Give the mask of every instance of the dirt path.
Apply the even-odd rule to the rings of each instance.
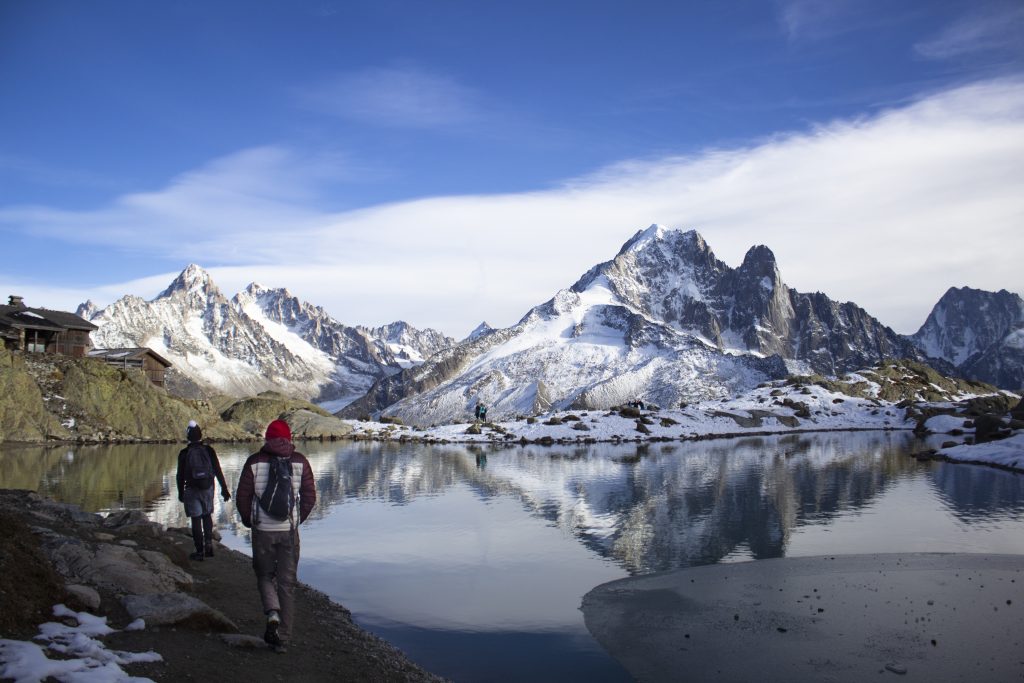
[[[296,601],[297,620],[289,650],[282,655],[263,648],[246,648],[229,645],[219,634],[183,627],[152,627],[142,631],[115,633],[103,639],[109,648],[134,652],[155,651],[164,657],[161,663],[128,665],[127,673],[160,681],[214,680],[223,682],[284,681],[443,681],[417,666],[395,647],[355,626],[348,611],[309,586],[299,584]],[[66,515],[43,514],[25,501],[35,494],[19,491],[0,491],[0,522],[5,530],[0,536],[0,638],[29,639],[38,631],[38,624],[49,616],[53,604],[66,601],[61,582],[37,548],[44,528],[95,544],[96,527],[76,523]],[[191,594],[237,623],[241,634],[262,637],[264,622],[249,556],[217,545],[214,557],[198,563],[187,560],[192,540],[181,530],[170,530],[156,537],[139,534],[130,537],[141,548],[160,551],[192,575],[195,583]],[[92,611],[108,618],[110,626],[119,630],[132,621],[115,595],[101,591],[101,609]]]

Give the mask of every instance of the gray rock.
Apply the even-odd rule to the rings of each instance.
[[[99,593],[91,587],[79,584],[70,584],[65,586],[66,591],[70,597],[89,610],[92,611],[98,610],[101,604],[101,599]]]
[[[346,436],[352,432],[352,425],[334,416],[327,417],[304,409],[300,409],[290,414],[287,419],[292,431],[293,435],[308,438],[334,438]]]
[[[192,577],[177,566],[173,565],[165,555],[151,551],[136,551],[131,548],[119,545],[102,544],[94,550],[81,543],[67,542],[44,548],[59,573],[70,580],[121,593],[148,594],[174,591],[181,587],[192,586]]]
[[[135,524],[149,524],[149,521],[144,512],[140,510],[124,510],[109,513],[103,522],[103,527],[114,528]]]
[[[141,595],[127,595],[121,600],[131,619],[143,619],[148,626],[179,625],[197,629],[205,629],[217,632],[237,633],[238,627],[222,613],[194,597],[180,592],[167,592]]]

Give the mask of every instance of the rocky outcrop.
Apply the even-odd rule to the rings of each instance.
[[[53,373],[52,398],[49,402],[51,410],[59,410],[62,418],[69,426],[68,431],[78,440],[183,440],[185,424],[194,419],[202,425],[207,439],[246,439],[250,436],[237,426],[223,422],[208,403],[175,398],[150,383],[140,371],[117,368],[93,359],[68,359],[52,357]]]
[[[302,409],[289,413],[285,418],[291,428],[293,437],[309,439],[334,439],[348,436],[353,430],[351,424],[331,415],[326,416],[318,412]]]
[[[68,434],[57,418],[48,412],[39,386],[28,369],[21,355],[14,355],[0,344],[0,441],[39,442],[52,438],[63,438]]]
[[[797,386],[813,384],[853,397],[878,399],[891,402],[937,402],[961,400],[965,397],[999,395],[998,389],[985,383],[957,378],[946,377],[924,363],[907,359],[899,359],[886,362],[839,377],[829,378],[819,375],[789,377],[786,383]]]
[[[273,420],[282,419],[288,422],[294,438],[309,438],[318,439],[343,437],[351,431],[351,426],[315,405],[307,401],[290,398],[277,392],[264,392],[256,396],[234,402],[220,414],[223,419],[243,429],[252,436],[262,437],[267,425]]]

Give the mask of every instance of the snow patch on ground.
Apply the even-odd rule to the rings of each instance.
[[[98,617],[85,612],[76,612],[59,603],[52,609],[55,617],[78,623],[73,626],[63,622],[49,622],[42,624],[36,640],[43,641],[44,646],[32,642],[0,639],[0,678],[13,680],[17,683],[27,683],[55,679],[63,683],[140,683],[151,679],[130,676],[120,667],[127,664],[162,661],[162,656],[154,652],[136,653],[108,650],[98,638],[116,632],[107,625],[106,617]],[[144,629],[144,622],[136,620],[127,629],[136,630]],[[49,659],[47,651],[61,655],[62,659]]]
[[[988,463],[1016,469],[1024,469],[1024,433],[1017,433],[1007,438],[995,441],[972,445],[960,445],[939,450],[939,454],[951,460],[958,461]]]

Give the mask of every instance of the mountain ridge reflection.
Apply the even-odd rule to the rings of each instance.
[[[322,519],[347,501],[371,500],[402,507],[465,483],[481,501],[512,496],[532,515],[570,535],[589,550],[635,574],[717,562],[727,557],[757,559],[784,556],[789,536],[801,525],[827,524],[838,515],[868,506],[900,478],[926,476],[951,514],[969,525],[999,514],[1019,515],[1024,504],[1023,477],[980,467],[919,462],[907,455],[921,444],[906,432],[854,432],[775,436],[689,442],[572,446],[522,446],[434,445],[362,442],[301,444],[314,469],[319,498],[312,520]],[[174,473],[179,445],[0,447],[0,487],[31,489],[92,511],[135,507],[147,511],[154,520],[177,527],[187,523],[176,500]],[[217,445],[229,484],[234,487],[239,469],[253,445]],[[217,524],[245,536],[231,505],[218,502]]]

